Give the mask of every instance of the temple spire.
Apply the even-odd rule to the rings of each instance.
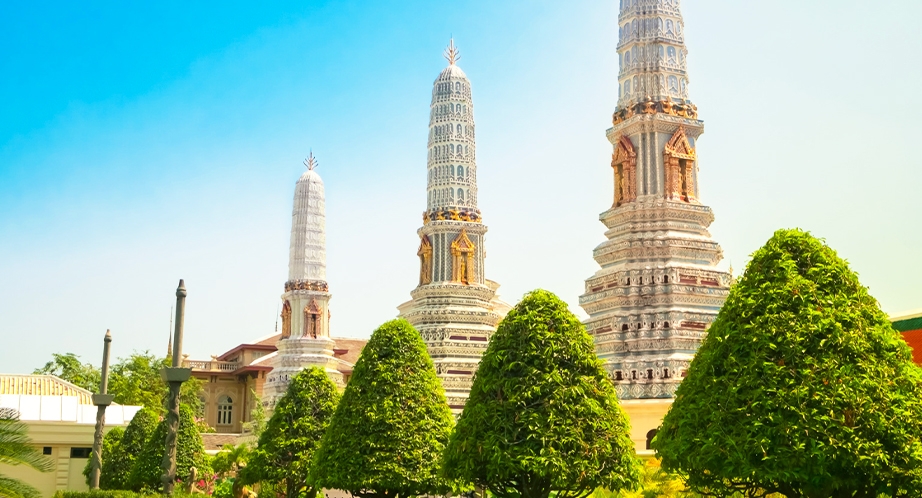
[[[318,167],[319,167],[319,163],[313,155],[311,150],[310,150],[308,158],[305,159],[303,163],[309,171],[312,171]]]

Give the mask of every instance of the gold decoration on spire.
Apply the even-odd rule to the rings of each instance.
[[[303,163],[308,169],[312,171],[318,167],[319,163],[313,155],[311,150],[308,158],[305,159]]]
[[[454,65],[460,58],[460,53],[457,47],[455,47],[452,38],[448,47],[444,53],[444,57],[449,61],[450,65]]]

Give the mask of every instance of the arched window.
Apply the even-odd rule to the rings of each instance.
[[[458,124],[456,130],[458,135],[462,135],[462,125]]]
[[[646,449],[651,451],[652,447],[652,443],[658,431],[657,429],[651,429],[646,435]]]
[[[461,84],[460,82],[456,82],[455,87],[456,91],[459,92],[461,91]]]
[[[455,152],[455,146],[454,144],[450,144],[449,146],[450,154],[454,154]]]
[[[463,166],[459,165],[457,168],[457,173],[459,178],[463,178],[464,176],[464,170]]]
[[[460,188],[457,189],[458,200],[462,202],[464,201],[464,191]]]
[[[455,167],[454,165],[450,165],[450,173],[453,178],[455,175]]]
[[[668,77],[669,91],[672,93],[677,94],[679,90],[678,83],[678,79],[676,76],[672,75]]]
[[[676,51],[675,47],[670,46],[667,48],[667,52],[668,62],[674,64],[676,63]]]
[[[449,106],[450,112],[454,113],[455,109],[455,107],[453,103],[450,103]]]
[[[232,398],[226,395],[221,395],[218,400],[217,413],[217,425],[231,425],[233,420],[233,403]]]

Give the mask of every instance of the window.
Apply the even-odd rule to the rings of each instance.
[[[454,165],[450,165],[450,173],[453,178],[455,175],[455,167]]]
[[[464,191],[460,188],[458,189],[457,190],[458,200],[462,202],[464,201]]]
[[[72,447],[70,453],[70,458],[89,458],[92,452],[92,448],[82,447]]]
[[[456,128],[457,133],[458,135],[462,135],[462,125],[458,124]]]
[[[623,376],[621,371],[617,371],[616,373],[615,371],[615,380],[619,381],[623,380]]]
[[[456,82],[455,87],[456,91],[459,92],[461,91],[461,84],[460,82]]]
[[[233,403],[232,398],[226,395],[222,395],[218,400],[217,421],[217,425],[229,425],[232,423]]]
[[[463,178],[464,176],[464,171],[463,166],[460,165],[457,167],[457,171],[458,177]]]
[[[647,379],[650,380],[653,378],[653,370],[651,369],[647,369]]]
[[[44,448],[43,446],[42,454],[45,455],[51,455],[52,453],[52,447],[45,446]]]

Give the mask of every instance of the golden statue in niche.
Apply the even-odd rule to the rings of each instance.
[[[427,236],[423,235],[421,238],[421,243],[417,254],[420,258],[420,270],[419,285],[423,285],[431,283],[432,279],[432,246]]]
[[[316,301],[312,299],[309,305],[304,308],[304,336],[309,336],[316,339],[320,328],[321,313]]]
[[[290,302],[286,300],[283,305],[281,313],[282,321],[282,333],[281,338],[286,338],[290,337],[291,333],[291,307]]]
[[[469,238],[464,228],[456,239],[451,244],[451,250],[453,258],[452,271],[452,281],[469,285],[472,280],[474,280],[473,275],[474,266],[473,262],[475,246]]]
[[[614,171],[614,197],[613,208],[636,199],[636,155],[631,140],[626,136],[621,134],[616,143],[615,151],[612,156],[612,167]]]
[[[679,127],[664,148],[664,164],[666,180],[666,198],[674,200],[679,200],[687,202],[696,202],[694,178],[694,171],[696,160],[696,154],[687,137],[684,127]]]

